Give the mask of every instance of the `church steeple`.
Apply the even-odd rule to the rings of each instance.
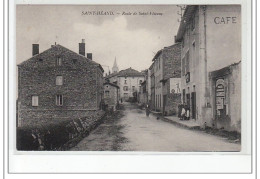
[[[115,56],[114,64],[112,68],[112,73],[115,73],[119,71],[116,60],[116,58]]]

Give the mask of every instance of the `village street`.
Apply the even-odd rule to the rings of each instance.
[[[157,120],[155,116],[151,114],[148,118],[145,115],[145,111],[139,109],[135,104],[125,103],[123,105],[123,109],[119,111],[117,117],[112,118],[107,120],[93,131],[86,137],[82,140],[74,147],[70,150],[81,151],[153,151],[176,152],[224,151],[239,151],[241,146],[240,144],[232,143],[221,137],[207,134],[202,131],[195,131],[181,128],[167,122],[161,120]]]

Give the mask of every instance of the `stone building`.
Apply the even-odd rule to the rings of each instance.
[[[113,107],[113,110],[116,110],[117,106],[119,102],[119,88],[116,84],[107,82],[105,82],[104,85],[104,100],[105,104],[107,104],[109,108]]]
[[[154,61],[149,68],[150,82],[150,90],[148,92],[148,96],[150,96],[150,102],[149,100],[150,108],[153,110],[155,110],[155,83],[154,68]]]
[[[100,64],[97,63],[92,60],[92,54],[86,55],[91,58],[85,57],[85,44],[84,40],[79,45],[79,54],[76,53],[60,45],[53,45],[48,49],[39,54],[39,44],[33,44],[32,57],[18,65],[18,126],[29,125],[36,120],[46,120],[59,119],[64,120],[86,116],[93,111],[99,110],[103,99],[103,73],[104,71]]]
[[[130,98],[134,98],[134,94],[138,94],[140,91],[141,84],[144,80],[144,75],[136,70],[135,70],[130,67],[130,68],[123,70],[122,70],[117,73],[113,73],[107,76],[106,75],[106,80],[109,80],[110,83],[113,83],[118,85],[120,89],[119,95],[120,99],[124,100],[124,101],[129,99]]]
[[[212,107],[213,125],[218,128],[222,128],[226,130],[232,131],[236,131],[241,132],[241,61],[230,65],[221,69],[213,71],[209,73],[209,78],[210,92],[212,96],[211,101]]]
[[[148,70],[144,70],[142,73],[144,74],[144,80],[141,84],[141,89],[138,96],[139,96],[138,101],[142,104],[147,104],[148,102]]]
[[[211,89],[209,73],[226,67],[241,60],[241,5],[190,5],[186,7],[179,27],[177,35],[175,39],[178,42],[182,43],[181,59],[182,69],[181,80],[182,102],[187,104],[190,109],[191,118],[196,120],[201,126],[214,126],[214,120],[216,119],[215,110],[216,105],[213,101],[214,96]],[[235,92],[240,96],[241,94],[239,90]],[[240,110],[236,112],[240,114]]]
[[[153,59],[154,67],[153,66],[154,72],[154,86],[155,110],[158,111],[162,112],[165,114],[172,114],[176,113],[178,105],[181,102],[179,101],[180,95],[180,88],[181,66],[181,43],[177,43],[171,46],[167,47],[166,47],[157,52]]]

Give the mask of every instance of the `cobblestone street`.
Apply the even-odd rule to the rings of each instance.
[[[157,120],[153,114],[146,118],[144,111],[139,109],[135,104],[124,103],[124,108],[112,116],[108,116],[108,119],[74,147],[70,150],[87,151],[149,151],[180,152],[192,152],[215,151],[239,151],[242,146],[239,144],[230,142],[225,138],[208,134],[201,131],[195,131],[181,128],[161,120]]]

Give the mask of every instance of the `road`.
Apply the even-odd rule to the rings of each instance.
[[[136,105],[128,103],[124,103],[124,109],[119,111],[115,116],[109,116],[107,120],[93,131],[92,131],[90,135],[85,138],[70,150],[77,151],[75,150],[82,151],[152,151],[157,152],[161,151],[166,152],[194,152],[217,151],[239,151],[242,145],[235,143],[231,143],[224,138],[208,134],[201,131],[195,131],[178,127],[174,125],[161,120],[157,120],[155,116],[151,115],[148,117],[145,116],[145,111],[138,109]]]

